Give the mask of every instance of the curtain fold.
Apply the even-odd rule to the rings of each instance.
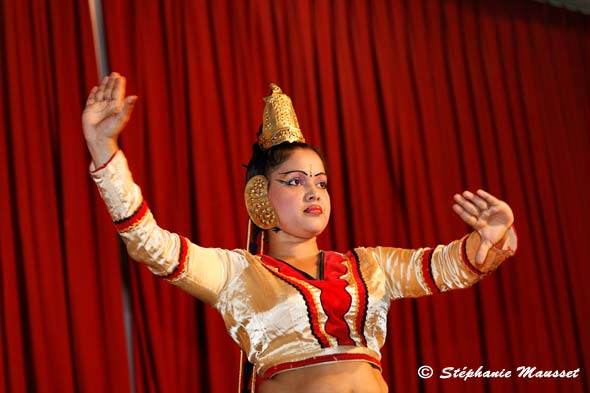
[[[130,391],[122,316],[118,245],[108,218],[93,189],[87,171],[89,161],[80,127],[80,116],[86,94],[96,76],[87,2],[61,0],[57,2],[30,1],[24,2],[0,1],[0,50],[1,56],[0,97],[0,213],[2,228],[0,238],[0,391],[17,392]]]
[[[413,248],[449,242],[469,230],[451,210],[453,193],[483,188],[509,202],[515,213],[520,246],[517,255],[474,288],[431,297],[393,302],[389,317],[388,339],[383,349],[383,373],[393,392],[587,392],[590,369],[590,291],[585,251],[587,241],[590,107],[590,17],[531,1],[387,0],[313,1],[162,1],[102,0],[109,68],[128,77],[128,92],[140,96],[132,119],[120,140],[132,171],[160,225],[206,247],[244,248],[247,218],[243,203],[244,169],[259,125],[268,82],[276,82],[292,98],[305,137],[327,154],[332,210],[331,224],[320,240],[320,247],[343,252],[353,247],[381,245]],[[0,234],[0,391],[130,391],[122,307],[122,276],[131,296],[134,380],[137,392],[231,392],[236,390],[239,352],[215,311],[155,277],[121,253],[119,241],[87,173],[88,159],[80,129],[80,113],[89,89],[97,80],[87,3],[68,0],[0,3],[0,51],[2,55],[0,83],[0,218],[5,229]],[[513,371],[512,378],[438,379],[443,367],[479,368]],[[578,379],[534,379],[516,377],[518,366],[533,366],[543,370],[582,369]],[[416,377],[420,365],[430,365],[436,372],[431,380]]]

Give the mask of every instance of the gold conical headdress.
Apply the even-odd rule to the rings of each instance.
[[[282,92],[281,88],[274,83],[270,83],[271,95],[264,98],[265,104],[263,115],[263,123],[262,130],[258,138],[258,143],[264,150],[284,142],[306,142],[299,127],[299,124],[290,98]]]

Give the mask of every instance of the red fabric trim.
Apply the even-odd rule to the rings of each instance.
[[[188,253],[189,245],[188,239],[179,235],[180,241],[179,264],[173,272],[167,276],[163,277],[167,280],[172,280],[178,277],[185,271]]]
[[[290,362],[284,363],[271,367],[265,371],[262,377],[265,379],[270,379],[277,373],[288,370],[318,364],[337,361],[358,360],[366,361],[377,366],[381,369],[381,364],[379,360],[369,355],[353,353],[337,353],[337,354],[317,356],[299,361]]]
[[[360,261],[355,252],[350,252],[347,256],[351,266],[351,270],[358,295],[358,311],[355,322],[355,328],[362,341],[363,346],[367,345],[366,339],[364,333],[364,329],[368,299],[368,293],[367,288],[360,271]]]
[[[149,210],[147,204],[144,200],[140,206],[130,217],[122,219],[114,222],[116,228],[118,232],[123,232],[127,230],[135,225],[144,218]]]
[[[479,275],[484,274],[471,263],[467,255],[466,246],[468,236],[465,236],[461,241],[461,258],[464,263],[469,269],[472,272]]]
[[[431,260],[434,250],[429,248],[424,251],[422,257],[422,266],[421,266],[423,278],[431,293],[431,294],[435,294],[440,292],[434,280],[431,269],[431,264],[432,260]]]
[[[318,309],[317,309],[313,294],[303,285],[298,281],[303,281],[294,278],[275,270],[267,265],[267,262],[271,262],[268,264],[273,267],[272,259],[262,254],[261,260],[266,268],[272,273],[295,288],[303,297],[307,307],[308,314],[310,321],[310,326],[312,333],[319,343],[322,348],[326,348],[332,346],[326,336],[320,328],[320,323],[318,317]],[[318,301],[321,305],[321,301],[319,298]]]
[[[96,169],[90,171],[90,173],[95,173],[107,167],[109,164],[114,158],[120,150],[116,150],[112,155],[106,162],[97,168],[94,168]]]

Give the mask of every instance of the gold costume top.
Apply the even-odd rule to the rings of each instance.
[[[145,264],[151,271],[218,310],[224,319],[228,332],[246,354],[260,376],[267,378],[285,370],[333,361],[365,361],[380,366],[380,350],[386,337],[387,313],[392,300],[404,297],[415,297],[471,286],[496,267],[516,249],[516,238],[512,228],[509,233],[508,250],[491,249],[484,265],[477,268],[468,261],[465,250],[466,236],[447,245],[413,250],[386,247],[358,248],[346,253],[324,252],[320,265],[321,277],[316,279],[284,262],[265,255],[253,255],[246,251],[199,247],[183,237],[158,227],[138,187],[133,180],[123,153],[119,151],[102,167],[92,171],[92,175],[131,257]]]

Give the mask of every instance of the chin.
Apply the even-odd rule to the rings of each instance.
[[[303,219],[286,219],[282,220],[279,218],[277,226],[284,232],[293,236],[306,239],[312,238],[321,235],[327,226],[329,220],[325,217],[316,217],[312,218],[306,217]],[[286,224],[282,225],[281,226],[281,221]]]
[[[290,228],[288,227],[284,228],[279,225],[282,231],[293,236],[300,238],[306,239],[310,239],[319,236],[325,230],[325,226],[310,227],[310,226],[304,228],[298,227],[300,228]]]
[[[309,227],[304,229],[303,232],[305,232],[308,236],[305,237],[316,237],[321,235],[325,229],[326,225],[319,225],[317,226]]]

